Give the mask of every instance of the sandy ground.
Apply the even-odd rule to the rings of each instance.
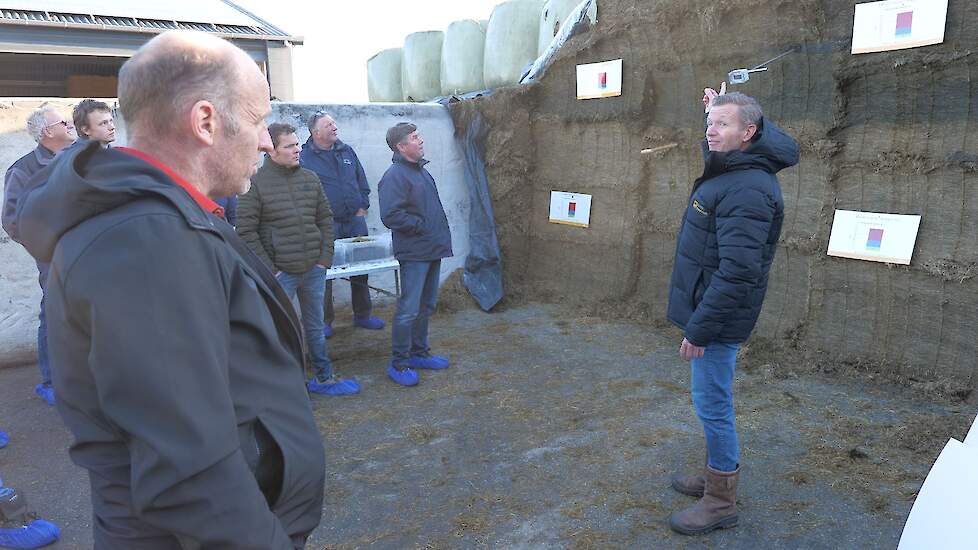
[[[342,318],[330,343],[336,368],[364,384],[363,394],[349,398],[313,398],[328,457],[327,494],[322,523],[310,540],[310,548],[633,547],[658,548],[838,548],[894,547],[919,486],[947,437],[964,437],[973,407],[925,401],[900,389],[852,379],[796,375],[745,359],[736,386],[742,453],[741,527],[694,539],[678,537],[667,528],[668,513],[693,501],[668,489],[668,477],[675,468],[695,466],[703,457],[702,436],[688,398],[688,366],[677,358],[675,336],[643,325],[603,321],[560,306],[527,305],[490,315],[471,310],[439,315],[432,323],[433,346],[453,359],[451,370],[423,373],[420,387],[403,389],[387,380],[383,369],[389,350],[389,331],[356,331]],[[30,393],[37,374],[33,367],[0,370],[0,424],[13,435],[11,445],[0,452],[0,469],[7,484],[22,488],[39,513],[63,527],[62,549],[91,547],[87,477],[67,459],[68,436],[55,412]],[[377,312],[390,319],[390,309]]]

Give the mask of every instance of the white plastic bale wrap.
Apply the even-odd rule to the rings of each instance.
[[[582,3],[582,0],[548,0],[544,6],[540,16],[539,25],[539,33],[537,55],[542,55],[546,50],[575,8]],[[597,13],[597,2],[593,2],[587,12],[591,21],[595,21]]]
[[[405,39],[403,50],[401,83],[404,101],[415,102],[424,102],[439,96],[441,92],[440,76],[441,72],[441,56],[444,33],[440,31],[428,31],[409,34]]]
[[[383,50],[372,57],[367,61],[368,81],[368,97],[370,102],[402,102],[404,98],[403,94],[401,77],[402,67],[402,48],[397,48]]]
[[[511,0],[495,7],[491,15],[486,36],[484,71],[484,79],[486,87],[496,87],[516,84],[527,66],[536,59],[539,30],[539,22],[544,0]]]
[[[441,68],[441,94],[445,96],[475,91],[484,89],[483,71],[485,40],[485,31],[478,21],[472,20],[460,20],[450,24],[446,30],[442,47]]]

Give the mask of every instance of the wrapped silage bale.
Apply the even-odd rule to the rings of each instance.
[[[567,19],[582,0],[547,0],[540,15],[537,56],[542,55],[563,26]],[[594,0],[588,9],[587,14],[592,21],[596,21],[597,9],[597,0]]]
[[[446,96],[480,90],[484,89],[483,71],[485,38],[485,32],[478,21],[472,20],[462,20],[451,23],[445,31],[441,61],[441,94]]]
[[[404,101],[421,102],[430,100],[440,95],[441,91],[440,79],[441,67],[441,55],[444,33],[440,31],[428,31],[409,34],[405,39],[403,50],[402,65],[402,87]]]
[[[495,87],[516,84],[527,66],[536,59],[539,33],[539,22],[544,0],[511,0],[495,7],[490,17],[486,38],[484,64],[484,82],[487,87]]]
[[[383,50],[372,57],[367,61],[368,81],[368,97],[370,102],[400,102],[404,100],[401,77],[402,69],[402,48],[393,48]]]

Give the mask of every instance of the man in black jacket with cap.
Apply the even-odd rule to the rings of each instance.
[[[39,260],[50,261],[48,319],[58,410],[74,437],[71,459],[90,473],[95,549],[209,548],[290,550],[301,547],[320,519],[324,485],[324,452],[304,384],[302,339],[294,310],[270,271],[239,239],[212,198],[246,193],[260,151],[272,150],[264,119],[270,111],[268,84],[249,56],[226,41],[201,32],[166,32],[147,43],[122,67],[119,77],[120,106],[128,126],[130,148],[102,149],[96,142],[67,151],[51,164],[46,180],[21,200],[17,215],[25,245]]]

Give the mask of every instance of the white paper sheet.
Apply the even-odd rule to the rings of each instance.
[[[552,191],[551,196],[549,219],[550,223],[554,223],[584,227],[589,226],[591,203],[592,196],[584,194]]]
[[[830,236],[827,255],[840,257],[906,265],[910,264],[921,217],[917,215],[904,215],[840,210],[836,210]]]
[[[918,47],[943,43],[948,5],[948,0],[886,0],[855,5],[852,45],[851,54],[861,54]]]
[[[592,99],[610,97],[622,95],[622,59],[603,62],[577,66],[577,99]]]

